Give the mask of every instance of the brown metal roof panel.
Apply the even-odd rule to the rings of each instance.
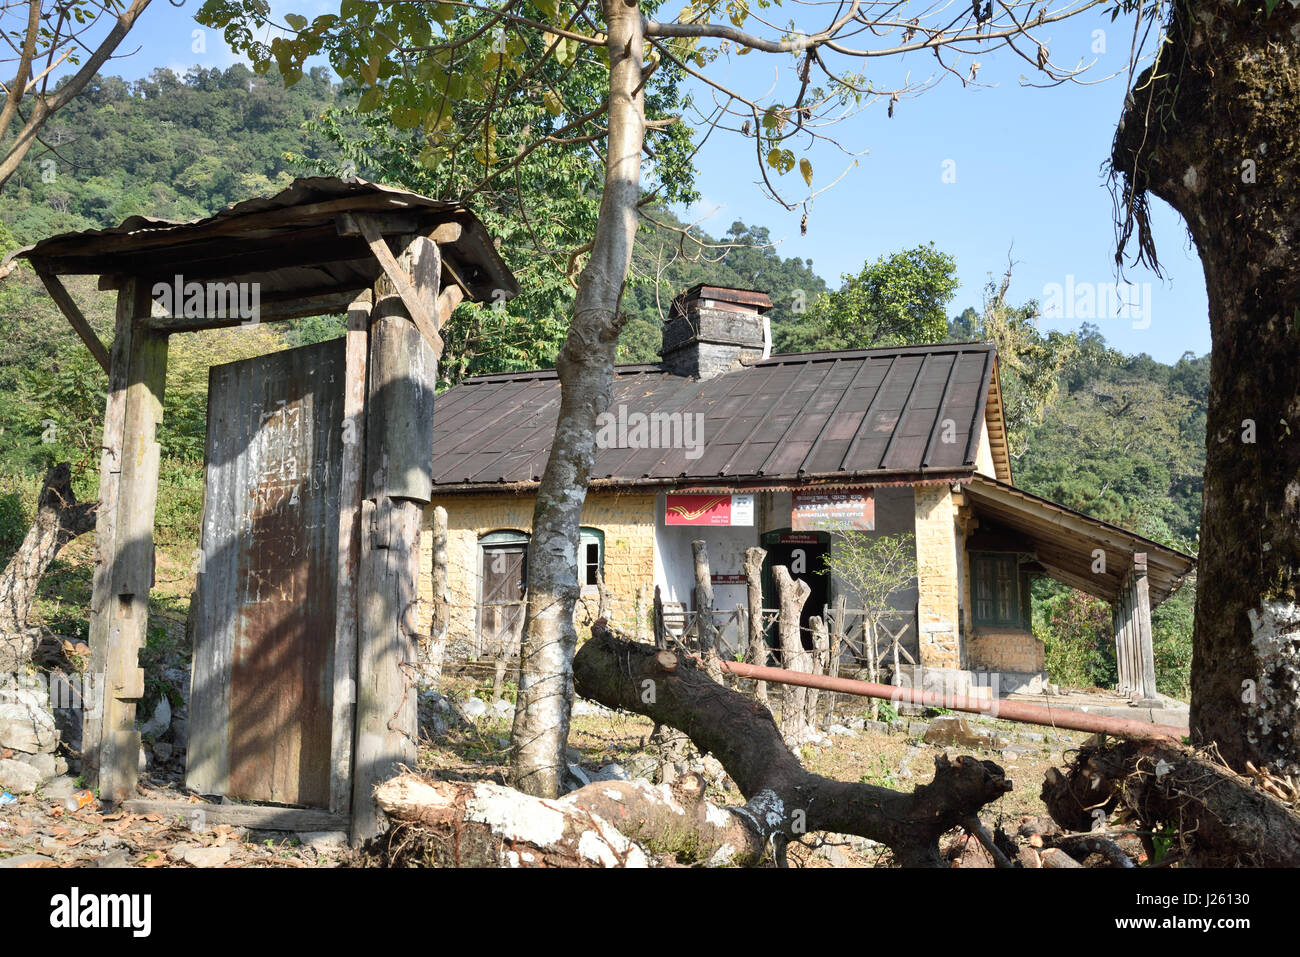
[[[882,466],[891,470],[906,470],[919,471],[929,439],[929,430],[922,434],[905,435],[896,433]]]
[[[788,438],[776,446],[773,453],[763,467],[764,474],[795,474],[806,470],[805,466],[807,458],[814,446],[813,438],[793,439]]]
[[[746,446],[742,447],[727,467],[725,474],[730,476],[743,475],[757,475],[762,474],[763,465],[772,452],[776,445],[775,441],[751,441]]]

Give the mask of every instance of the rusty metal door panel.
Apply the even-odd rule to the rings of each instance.
[[[227,794],[230,798],[322,807],[329,806],[331,731],[343,411],[344,339],[336,340],[212,368],[210,373],[206,480],[201,569],[197,587],[187,784],[203,794]]]

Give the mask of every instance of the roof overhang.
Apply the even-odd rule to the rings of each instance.
[[[1103,600],[1115,601],[1128,573],[1134,566],[1134,556],[1145,552],[1152,608],[1158,606],[1178,588],[1186,576],[1194,569],[1197,559],[1124,529],[976,473],[959,484],[974,512],[1024,536],[1033,545],[1035,556],[1053,578]],[[1105,553],[1105,570],[1097,573],[1097,549]]]
[[[171,282],[178,275],[186,282],[257,283],[264,320],[341,311],[355,294],[372,285],[383,271],[363,236],[345,228],[349,217],[369,217],[386,236],[409,234],[432,236],[442,226],[440,245],[448,279],[461,287],[467,300],[490,301],[513,298],[520,290],[480,220],[464,205],[356,179],[318,177],[299,179],[279,193],[234,204],[209,217],[185,223],[134,216],[115,227],[60,234],[11,253],[5,260],[27,259],[42,276],[101,275],[101,288],[116,288],[124,278]]]

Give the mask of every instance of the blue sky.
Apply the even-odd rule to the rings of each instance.
[[[1096,61],[1083,78],[1088,85],[1070,83],[1049,89],[1022,88],[1017,78],[1031,67],[1005,49],[980,57],[979,86],[962,87],[954,76],[918,97],[900,101],[889,119],[883,101],[840,123],[831,132],[848,150],[865,152],[844,178],[810,204],[807,236],[800,236],[801,208],[789,213],[761,194],[751,140],[715,135],[697,156],[699,202],[692,216],[718,211],[700,225],[718,236],[736,219],[769,227],[782,255],[807,258],[830,285],[879,256],[930,241],[956,259],[961,284],[951,311],[978,304],[989,273],[1002,274],[1009,254],[1016,261],[1011,300],[1054,300],[1061,308],[1040,320],[1043,327],[1073,329],[1083,320],[1095,323],[1114,347],[1172,362],[1184,352],[1205,353],[1211,346],[1202,269],[1179,216],[1159,201],[1153,202],[1154,234],[1165,278],[1133,265],[1121,277],[1136,287],[1121,291],[1134,308],[1122,316],[1106,287],[1116,282],[1112,204],[1102,171],[1124,98],[1131,25],[1091,12],[1042,32],[1057,66]],[[181,71],[194,64],[224,68],[237,60],[216,31],[203,31],[203,53],[194,53],[197,0],[175,7],[167,0],[154,0],[123,47],[135,54],[112,61],[107,71],[135,79],[162,65]],[[752,54],[714,62],[711,75],[752,97],[777,84],[776,98],[791,98],[789,58]],[[934,58],[915,55],[903,61],[871,60],[866,74],[878,88],[895,83],[905,74],[922,81],[934,71]],[[854,160],[824,143],[807,148],[817,190],[833,181]],[[337,0],[275,2],[274,9],[313,15],[337,9]],[[804,195],[797,170],[784,178],[794,199]]]

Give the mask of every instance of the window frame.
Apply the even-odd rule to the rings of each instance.
[[[970,576],[971,624],[975,628],[1025,629],[1024,588],[1024,578],[1019,569],[1019,555],[1014,552],[979,552],[970,552]],[[982,617],[980,609],[981,601],[992,603],[992,617]],[[999,584],[1010,586],[1011,594],[1004,598],[998,595]],[[989,598],[981,598],[980,591],[983,584],[989,585]],[[1008,610],[1008,615],[999,614],[999,606],[1004,604]]]
[[[600,586],[595,582],[589,582],[590,572],[590,566],[587,556],[589,547],[594,543],[597,547],[597,556],[596,565],[600,578],[604,581],[605,541],[605,536],[603,531],[597,528],[588,526],[580,526],[579,554],[578,559],[580,579],[580,585],[582,589],[596,589]]]

